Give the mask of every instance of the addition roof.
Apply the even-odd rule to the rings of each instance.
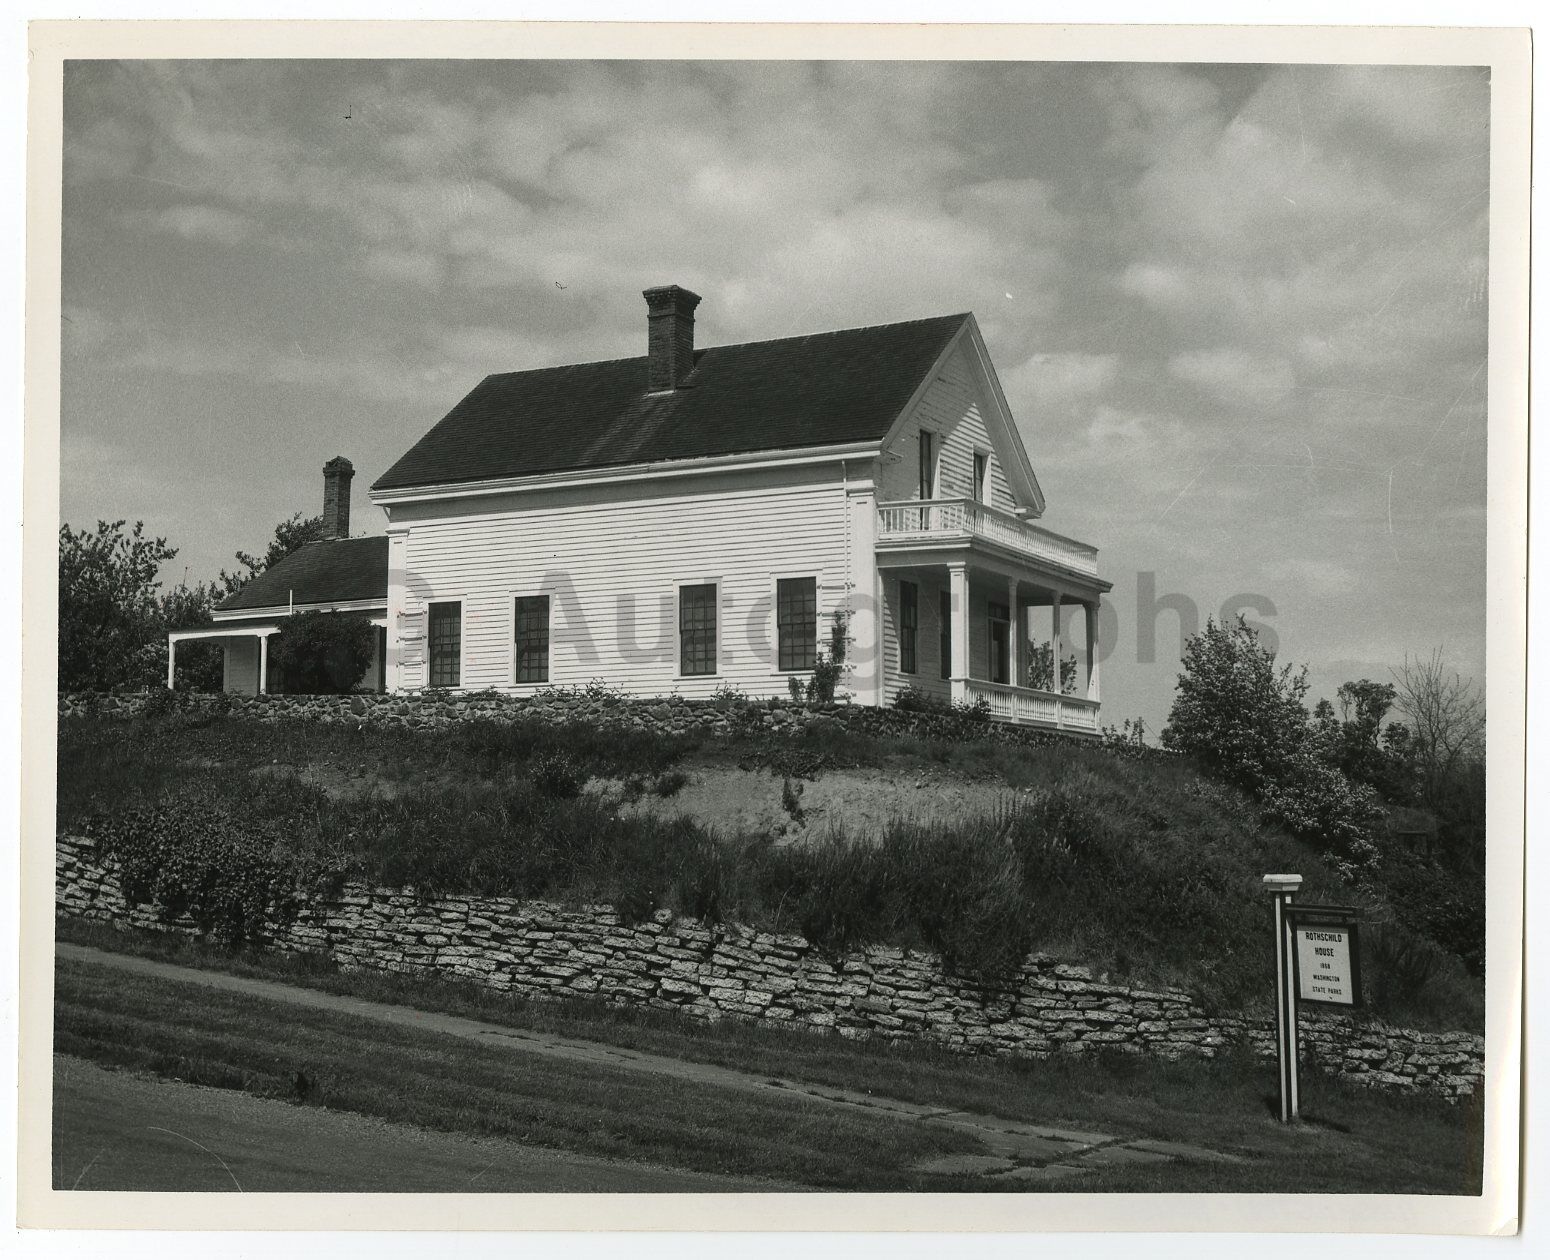
[[[323,540],[308,542],[248,582],[242,589],[219,604],[216,611],[228,611],[375,600],[386,604],[388,581],[388,540],[386,536]]]
[[[881,440],[969,315],[956,315],[697,350],[693,372],[677,390],[649,392],[645,357],[496,374],[485,378],[372,486],[375,490],[400,489],[622,465]]]

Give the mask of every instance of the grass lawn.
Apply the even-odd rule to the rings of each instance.
[[[231,1090],[208,1089],[143,1074],[105,1068],[60,1054],[54,1058],[52,1184],[59,1190],[168,1192],[355,1192],[359,1193],[765,1191],[780,1183],[653,1166],[398,1124],[356,1114],[295,1105]]]
[[[975,1148],[971,1137],[785,1098],[769,1098],[587,1064],[555,1064],[510,1047],[490,1047],[319,1012],[66,961],[56,971],[55,1052],[92,1062],[441,1131],[507,1139],[534,1146],[722,1174],[771,1178],[823,1189],[943,1189],[950,1181],[905,1172],[909,1163]]]
[[[229,952],[179,939],[60,919],[58,939],[538,1031],[545,1031],[765,1075],[1058,1126],[1186,1142],[1247,1156],[1237,1165],[1178,1163],[1107,1168],[1048,1186],[1063,1191],[1301,1191],[1478,1194],[1483,1135],[1479,1107],[1380,1093],[1309,1073],[1303,1082],[1308,1123],[1289,1130],[1273,1120],[1274,1069],[1247,1056],[1169,1064],[1121,1054],[1016,1063],[727,1021],[709,1025],[664,1012],[612,1009],[599,1004],[527,1002],[468,986],[335,969],[321,960]],[[411,1037],[351,1020],[327,1021],[253,1001],[71,964],[60,967],[56,1049],[85,1058],[278,1097],[296,1097],[295,1071],[315,1082],[305,1102],[415,1124],[713,1172],[782,1178],[825,1189],[971,1188],[960,1181],[924,1178],[902,1170],[935,1151],[965,1149],[953,1134],[847,1115],[591,1068],[513,1072],[522,1053]],[[868,1167],[858,1169],[855,1151],[867,1151]]]

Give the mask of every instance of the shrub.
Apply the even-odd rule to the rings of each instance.
[[[893,707],[905,712],[944,715],[950,715],[953,711],[950,703],[912,685],[908,685],[895,692]]]
[[[800,821],[802,814],[802,809],[800,801],[803,789],[800,781],[794,783],[790,777],[783,777],[781,799],[783,809],[793,820]]]
[[[557,750],[543,753],[534,760],[529,771],[529,777],[535,788],[545,796],[557,799],[570,799],[579,795],[585,782],[585,777],[573,757],[566,752]]]
[[[376,640],[376,632],[369,619],[361,615],[325,612],[306,612],[286,618],[283,629],[274,637],[270,650],[271,666],[283,680],[286,691],[293,694],[345,694],[355,689],[370,664]]]
[[[1371,864],[1376,855],[1373,841],[1384,823],[1381,808],[1371,789],[1353,783],[1323,759],[1320,741],[1303,702],[1308,689],[1306,669],[1276,668],[1274,652],[1261,647],[1257,633],[1240,614],[1234,626],[1209,620],[1204,630],[1188,639],[1174,703],[1161,739],[1165,747],[1191,755],[1203,768],[1255,793],[1271,819],[1334,856],[1352,873]]]
[[[153,807],[138,807],[90,820],[82,830],[95,841],[100,855],[117,858],[124,894],[133,903],[153,905],[164,922],[188,916],[200,931],[232,945],[261,936],[267,920],[285,921],[295,913],[298,888],[318,876],[330,864],[296,860],[282,841],[286,829],[273,818],[253,818],[231,807],[205,785],[181,789]]]
[[[653,792],[659,797],[665,799],[675,796],[688,782],[688,775],[680,770],[675,769],[665,771],[658,775],[652,785]]]

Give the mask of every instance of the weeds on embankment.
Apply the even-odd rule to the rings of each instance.
[[[1307,900],[1367,905],[1383,917],[1382,888],[1351,888],[1309,848],[1264,825],[1249,798],[1200,774],[1181,758],[1124,757],[1099,746],[1020,747],[990,740],[956,743],[875,737],[819,726],[796,738],[702,741],[618,729],[473,722],[439,733],[240,720],[78,719],[60,723],[59,827],[87,831],[120,857],[135,892],[194,915],[215,934],[239,941],[292,884],[358,878],[431,896],[449,892],[613,904],[629,920],[660,910],[800,934],[827,950],[881,942],[937,951],[957,972],[990,979],[1008,974],[1031,948],[1086,962],[1116,978],[1182,985],[1219,1010],[1261,1002],[1269,988],[1267,914],[1258,879],[1268,870],[1303,871]],[[879,766],[909,774],[939,768],[1006,786],[998,808],[945,825],[897,819],[878,836],[829,835],[823,842],[779,847],[768,836],[720,834],[690,819],[621,812],[614,800],[580,790],[593,775],[637,782],[670,796],[686,767],[755,761],[790,779],[841,766]],[[1478,1028],[1483,995],[1455,958],[1394,923],[1367,937],[1375,1013],[1416,1026]]]

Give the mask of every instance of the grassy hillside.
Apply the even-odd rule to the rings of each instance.
[[[663,907],[705,919],[746,921],[836,948],[876,941],[934,949],[967,974],[1000,975],[1032,948],[1086,961],[1112,978],[1181,984],[1222,1009],[1262,1004],[1269,987],[1268,912],[1258,881],[1266,871],[1300,871],[1307,900],[1366,905],[1382,926],[1367,932],[1365,968],[1375,1014],[1420,1026],[1479,1027],[1481,990],[1451,955],[1394,923],[1381,884],[1353,887],[1307,847],[1262,823],[1252,802],[1176,758],[1140,749],[1067,743],[1030,749],[987,740],[956,743],[865,736],[825,723],[794,739],[763,736],[711,741],[589,728],[471,723],[436,733],[173,715],[125,721],[81,717],[60,722],[59,827],[94,832],[121,855],[132,881],[205,917],[213,929],[238,938],[268,897],[295,880],[354,875],[427,893],[450,891],[614,903],[629,917]],[[787,825],[741,809],[718,816],[715,804],[764,781]],[[826,781],[831,805],[822,828],[805,818]],[[965,802],[947,813],[928,806],[938,798]]]

